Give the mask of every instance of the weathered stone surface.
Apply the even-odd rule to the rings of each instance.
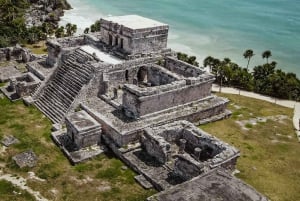
[[[1,91],[11,100],[17,100],[21,98],[22,97],[30,96],[37,89],[41,82],[35,75],[29,72],[28,73],[24,73],[19,75],[15,75],[9,79],[9,85],[6,86],[1,88]]]
[[[211,201],[215,201],[219,200],[226,201],[268,201],[268,199],[264,196],[259,193],[253,188],[242,181],[232,176],[221,169],[217,169],[195,178],[191,180],[178,185],[155,195],[147,199],[149,201]]]
[[[29,167],[30,167],[30,168],[35,166],[37,162],[37,157],[33,151],[29,150],[29,151],[24,152],[17,155],[13,157],[13,159],[20,168]]]
[[[17,76],[21,76],[22,73],[14,66],[9,66],[5,67],[1,67],[0,70],[0,82],[8,82],[10,77]]]
[[[138,175],[134,177],[137,182],[146,189],[149,189],[153,187],[151,183],[142,175]]]
[[[19,143],[19,140],[13,136],[9,135],[10,136],[4,136],[2,140],[1,139],[1,143],[5,146],[8,147],[14,144]]]
[[[72,114],[66,117],[66,119],[67,133],[72,140],[73,142],[79,149],[87,147],[94,145],[97,145],[101,140],[101,124],[100,124],[87,113],[84,111],[80,111]]]
[[[149,19],[134,15],[128,15],[126,16],[109,17],[101,19],[101,28],[102,40],[108,45],[115,47],[128,54],[139,54],[158,51],[167,47],[167,42],[169,25],[165,24]]]

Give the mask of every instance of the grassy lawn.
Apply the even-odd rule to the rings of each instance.
[[[4,180],[0,180],[0,200],[3,201],[22,201],[26,200],[35,201],[35,199],[32,195],[27,192],[20,189],[11,184],[11,183]]]
[[[292,124],[292,116],[293,110],[266,102],[237,95],[218,94],[230,99],[229,109],[233,112],[232,118],[201,126],[202,129],[231,144],[238,148],[241,152],[241,156],[238,161],[237,168],[240,172],[237,176],[245,181],[267,196],[273,201],[300,201],[300,145],[296,137]],[[257,117],[270,117],[264,122],[259,122],[255,125],[250,121],[243,127],[236,122],[250,119]],[[279,115],[286,115],[286,118],[278,120],[271,118]]]
[[[45,43],[45,41],[41,41],[35,44],[26,44],[25,47],[29,49],[32,53],[37,54],[46,54],[47,52],[47,47]]]
[[[6,167],[2,168],[3,172],[28,178],[28,171],[32,171],[41,178],[46,179],[46,182],[30,179],[27,180],[27,185],[36,191],[40,191],[43,196],[51,200],[63,200],[74,201],[78,200],[119,201],[140,201],[156,192],[153,190],[145,190],[138,184],[134,180],[135,173],[125,167],[122,162],[109,153],[98,157],[85,163],[75,166],[71,166],[58,147],[56,147],[50,138],[50,134],[51,122],[39,112],[35,107],[25,107],[21,101],[12,103],[5,98],[0,100],[0,139],[5,135],[13,135],[19,139],[20,143],[8,148],[5,153],[0,154],[0,163],[6,164]],[[14,155],[31,148],[38,156],[38,163],[36,167],[32,168],[19,169],[11,159]],[[12,194],[12,188],[6,187],[0,182],[0,200],[20,200],[17,195]],[[31,196],[23,196],[21,200],[32,200]]]

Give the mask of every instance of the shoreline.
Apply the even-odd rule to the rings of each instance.
[[[64,25],[68,22],[74,23],[78,25],[78,33],[80,33],[97,19],[103,16],[115,15],[122,15],[132,13],[155,19],[161,21],[170,25],[168,45],[172,49],[186,53],[197,57],[198,62],[202,64],[204,58],[210,56],[222,59],[226,57],[231,58],[232,61],[245,68],[248,62],[243,56],[243,52],[247,49],[253,49],[256,56],[252,58],[249,68],[251,70],[255,66],[264,64],[265,60],[262,60],[261,53],[269,48],[273,52],[273,57],[269,60],[275,60],[278,64],[277,68],[289,72],[293,72],[300,78],[300,72],[296,63],[289,53],[290,51],[294,52],[293,47],[284,51],[285,47],[278,46],[279,42],[272,42],[263,40],[263,38],[252,38],[254,45],[246,42],[251,40],[247,34],[256,33],[257,25],[252,31],[244,33],[237,29],[219,25],[219,21],[213,21],[215,24],[211,27],[206,24],[201,22],[201,19],[198,20],[204,27],[197,25],[197,27],[190,23],[182,23],[188,20],[197,20],[193,18],[199,16],[192,12],[190,16],[183,16],[184,21],[174,19],[174,11],[165,13],[162,10],[182,5],[178,3],[169,6],[169,2],[161,1],[162,8],[152,12],[139,7],[149,3],[137,2],[135,6],[131,1],[128,4],[117,1],[112,3],[108,3],[100,7],[105,2],[101,1],[90,1],[82,2],[78,0],[68,0],[73,9],[65,13],[61,20],[60,25]],[[148,7],[150,9],[154,6],[161,3],[156,1]],[[221,13],[222,16],[227,13]],[[187,9],[191,9],[189,5]],[[202,17],[208,17],[200,15]],[[125,7],[120,7],[124,5]]]

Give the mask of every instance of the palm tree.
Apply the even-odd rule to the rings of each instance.
[[[268,58],[272,56],[272,54],[270,50],[267,50],[262,53],[262,58],[265,59],[266,58],[268,64]]]
[[[249,49],[245,51],[243,55],[245,59],[248,59],[247,67],[247,71],[249,66],[250,60],[254,55],[254,54],[253,50]]]
[[[89,28],[85,28],[84,33],[84,34],[88,34],[90,29]]]
[[[65,31],[63,26],[62,26],[58,28],[55,33],[55,36],[58,38],[64,37]]]
[[[72,24],[71,23],[67,23],[65,27],[66,31],[66,35],[69,36],[73,35],[72,34]]]
[[[276,61],[273,61],[269,64],[272,66],[276,67],[277,63]]]
[[[75,24],[74,23],[71,27],[71,36],[72,36],[76,33],[77,29],[77,25]]]
[[[210,56],[206,57],[203,61],[203,66],[206,67],[208,66],[209,68],[209,72],[212,72],[212,68],[214,60],[214,58]]]

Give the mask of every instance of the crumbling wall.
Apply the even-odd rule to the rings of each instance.
[[[179,80],[179,78],[174,74],[168,71],[167,71],[159,66],[154,64],[146,68],[147,70],[147,82],[151,84],[151,86],[158,86],[172,83],[173,82]]]
[[[168,25],[163,26],[151,27],[142,29],[138,29],[134,30],[116,23],[102,19],[101,20],[101,33],[102,41],[106,44],[113,47],[117,48],[126,53],[130,55],[152,52],[156,52],[161,50],[167,48],[168,30],[169,29]]]
[[[212,82],[204,82],[193,85],[185,85],[185,81],[177,81],[170,84],[154,87],[144,88],[142,89],[136,86],[129,85],[125,85],[124,89],[123,100],[123,104],[124,108],[132,111],[137,117],[141,117],[145,115],[163,110],[169,108],[188,103],[202,99],[211,95],[211,88]]]
[[[144,133],[141,137],[141,145],[146,152],[151,156],[153,157],[158,161],[163,164],[167,162],[169,159],[170,144],[162,137],[161,136],[153,135],[152,131],[148,129],[146,129]]]
[[[7,61],[14,60],[21,61],[25,63],[29,62],[34,60],[34,58],[28,49],[22,47],[18,45],[14,46],[16,47],[12,47],[0,48],[0,62],[3,61]]]
[[[202,164],[195,160],[187,154],[184,154],[180,155],[176,155],[176,159],[175,161],[173,173],[178,176],[179,176],[185,180],[189,180],[199,175],[204,172],[203,167],[204,167]]]
[[[185,77],[198,77],[206,72],[200,68],[187,63],[179,60],[172,57],[166,57],[165,60],[165,65],[164,67],[171,71],[181,75]]]

